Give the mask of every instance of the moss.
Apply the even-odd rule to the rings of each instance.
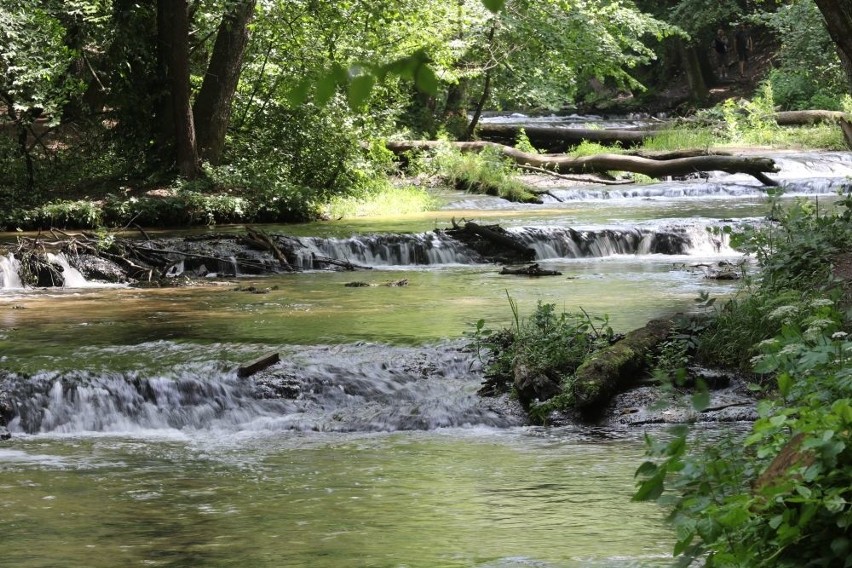
[[[599,408],[608,402],[611,397],[632,384],[647,368],[648,353],[656,349],[668,336],[672,327],[672,322],[668,320],[653,320],[645,326],[630,332],[620,341],[599,351],[587,360],[577,369],[573,386],[574,405],[578,408],[585,409]]]

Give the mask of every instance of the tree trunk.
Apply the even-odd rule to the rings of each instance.
[[[707,99],[709,93],[702,71],[700,62],[697,54],[695,48],[687,45],[682,40],[677,39],[684,68],[686,72],[689,85],[693,101],[699,103]]]
[[[159,24],[168,23],[158,31],[160,47],[165,50],[163,60],[167,66],[167,75],[173,111],[174,136],[177,168],[180,174],[188,179],[193,179],[199,175],[200,171],[192,109],[190,104],[189,31],[188,5],[186,0],[158,0]]]
[[[492,61],[487,64],[487,68],[485,72],[483,90],[479,100],[478,101],[471,121],[468,126],[463,140],[471,140],[473,136],[491,92],[491,84],[493,71],[495,63]],[[488,39],[489,51],[493,51],[495,34],[497,29],[498,21],[495,17],[488,34]]]
[[[219,27],[210,62],[193,109],[198,145],[202,158],[215,165],[219,163],[223,152],[226,132],[228,127],[233,100],[242,68],[243,59],[249,36],[248,24],[253,16],[256,0],[243,0],[224,16]]]
[[[848,0],[814,0],[823,15],[830,36],[835,43],[846,74],[850,90],[852,90],[852,3]]]

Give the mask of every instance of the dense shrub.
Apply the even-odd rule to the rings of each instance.
[[[852,566],[852,385],[852,343],[849,339],[848,306],[837,303],[840,296],[828,274],[833,254],[849,252],[852,204],[848,195],[839,210],[826,215],[800,204],[781,217],[781,221],[748,234],[745,243],[763,264],[763,277],[746,298],[727,304],[711,325],[712,335],[698,338],[709,357],[734,352],[742,365],[748,356],[751,369],[773,387],[758,407],[759,419],[746,437],[731,436],[727,441],[704,444],[688,452],[686,429],[680,429],[670,441],[661,442],[648,438],[650,456],[658,459],[645,462],[636,472],[640,479],[636,500],[656,499],[667,506],[678,538],[673,552],[682,567],[699,560],[706,566]]]

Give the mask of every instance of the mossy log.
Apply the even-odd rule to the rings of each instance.
[[[574,404],[586,414],[593,413],[608,403],[611,397],[633,385],[647,370],[649,352],[654,352],[669,335],[674,324],[669,320],[652,320],[643,327],[630,332],[621,340],[601,350],[587,360],[577,369],[573,386]]]
[[[682,176],[704,171],[721,171],[732,174],[741,173],[751,175],[765,185],[777,186],[778,182],[768,177],[766,173],[774,173],[779,170],[772,159],[763,157],[718,155],[707,155],[668,159],[655,159],[632,155],[612,154],[601,154],[578,157],[534,154],[524,152],[512,147],[485,141],[465,142],[407,141],[409,142],[388,142],[386,147],[397,154],[412,150],[427,150],[436,149],[443,144],[450,144],[461,152],[479,152],[489,147],[497,150],[507,158],[518,164],[547,169],[561,174],[574,173],[605,173],[611,171],[624,171],[642,174],[657,178],[669,176]]]

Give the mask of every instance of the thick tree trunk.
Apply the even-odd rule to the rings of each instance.
[[[848,0],[814,0],[823,15],[830,36],[835,43],[846,74],[850,89],[852,89],[852,3]]]
[[[713,155],[665,159],[654,159],[631,155],[603,154],[579,157],[544,155],[526,153],[511,147],[488,142],[457,142],[451,144],[461,152],[478,152],[487,147],[496,148],[506,157],[519,164],[525,164],[561,173],[604,173],[610,171],[624,171],[643,174],[653,177],[678,176],[688,175],[703,171],[723,171],[729,173],[743,173],[753,176],[766,185],[779,185],[776,181],[770,178],[765,174],[778,171],[773,160],[768,158],[722,155]],[[388,142],[387,146],[392,152],[399,153],[416,149],[424,150],[437,148],[447,142],[419,141],[409,142]]]
[[[244,0],[235,5],[231,11],[225,14],[219,27],[210,62],[193,109],[198,147],[202,158],[215,165],[219,163],[224,149],[225,136],[230,119],[232,103],[242,68],[244,54],[249,37],[248,25],[253,15],[257,0]]]
[[[189,63],[189,27],[188,6],[186,0],[159,0],[158,5],[159,24],[167,23],[164,29],[157,30],[160,37],[160,47],[165,50],[163,60],[168,65],[167,74],[173,112],[174,134],[177,168],[180,174],[188,179],[193,179],[199,175],[200,171],[192,109],[190,104]]]

